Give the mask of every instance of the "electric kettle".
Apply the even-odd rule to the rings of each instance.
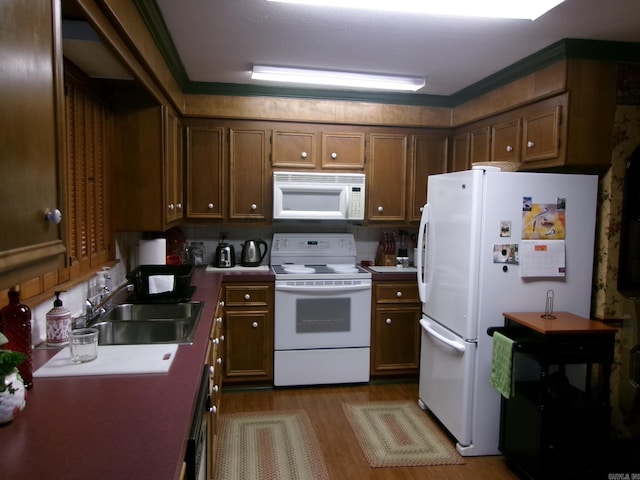
[[[221,242],[217,245],[216,249],[214,262],[214,266],[220,268],[230,268],[235,266],[235,258],[234,247],[226,242]]]
[[[255,266],[259,266],[266,255],[268,248],[268,244],[263,240],[260,239],[256,240],[246,240],[243,244],[241,255],[241,265],[250,267]],[[264,246],[264,250],[260,248]]]

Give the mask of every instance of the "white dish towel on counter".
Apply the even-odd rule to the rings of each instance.
[[[175,285],[175,275],[152,275],[148,277],[148,288],[149,294],[158,294],[170,292],[173,292]]]

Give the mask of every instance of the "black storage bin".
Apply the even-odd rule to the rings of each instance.
[[[156,299],[164,297],[170,297],[174,298],[189,297],[191,292],[191,278],[193,270],[193,265],[140,265],[130,272],[127,276],[128,281],[133,284],[135,295],[138,300],[152,299]],[[174,275],[174,288],[172,292],[154,293],[156,294],[149,293],[149,277],[157,275]]]

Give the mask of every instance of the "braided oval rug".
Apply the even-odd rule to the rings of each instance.
[[[325,480],[329,479],[328,471],[316,436],[309,418],[305,411],[277,411],[225,414],[220,415],[218,437],[213,467],[215,474],[214,478],[218,480]]]
[[[391,467],[464,464],[465,462],[455,449],[452,442],[440,429],[414,402],[371,402],[355,404],[343,403],[343,409],[370,467]]]

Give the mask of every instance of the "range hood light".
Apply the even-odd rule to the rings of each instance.
[[[376,90],[403,91],[417,91],[425,85],[425,79],[421,77],[415,77],[388,75],[367,74],[335,71],[254,65],[251,76],[251,80],[260,80],[310,85],[352,88],[366,88]]]
[[[472,0],[268,0],[268,1],[336,7],[355,8],[396,12],[482,17],[527,19],[534,20],[565,0],[486,0],[482,1]]]

